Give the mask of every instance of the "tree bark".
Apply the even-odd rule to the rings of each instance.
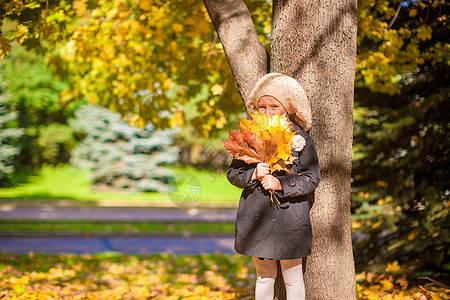
[[[226,56],[239,89],[240,94],[245,104],[249,94],[259,79],[269,72],[269,58],[267,52],[259,40],[254,25],[247,7],[242,0],[223,0],[219,1],[213,0],[203,0],[209,15],[223,45]]]
[[[324,1],[308,0],[298,1],[274,0],[273,7],[271,53],[271,72],[279,72],[296,78],[303,87],[310,101],[313,115],[313,125],[310,133],[316,144],[321,168],[322,180],[315,193],[315,201],[311,211],[311,218],[313,233],[312,254],[308,261],[305,275],[306,299],[356,299],[355,273],[351,239],[350,201],[351,158],[352,152],[354,81],[356,53],[357,16],[356,0],[330,0]]]
[[[313,122],[310,133],[315,141],[321,166],[322,180],[315,193],[315,202],[311,210],[311,219],[313,230],[312,255],[308,259],[305,276],[306,299],[356,299],[355,273],[351,239],[350,202],[350,188],[353,118],[353,99],[356,50],[357,17],[356,0],[285,0],[279,1],[273,0],[273,21],[270,66],[270,72],[279,72],[296,78],[303,87],[311,103]],[[206,6],[222,43],[236,81],[244,101],[258,79],[268,72],[261,50],[262,46],[257,38],[254,28],[249,29],[251,18],[243,1],[220,1],[204,0]],[[276,291],[277,299],[285,299],[284,284],[277,276]]]

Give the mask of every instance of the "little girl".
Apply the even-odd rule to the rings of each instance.
[[[296,158],[291,166],[291,172],[276,171],[271,174],[269,165],[265,163],[249,164],[234,158],[227,172],[227,178],[233,185],[244,189],[241,195],[238,208],[235,227],[235,249],[238,253],[253,257],[257,274],[255,293],[255,300],[269,299],[273,300],[274,296],[274,284],[277,273],[276,260],[280,261],[283,276],[286,288],[287,300],[305,299],[305,293],[302,269],[302,258],[311,254],[311,228],[307,195],[317,187],[320,181],[320,173],[318,160],[313,139],[306,133],[311,127],[311,113],[309,102],[303,89],[295,79],[279,73],[269,73],[260,79],[249,96],[247,109],[250,114],[256,109],[261,113],[273,115],[277,114],[282,115],[286,114],[290,118],[292,130],[296,132],[293,139],[303,140],[307,142],[299,145],[293,143],[292,154]],[[269,190],[274,191],[280,205],[275,199],[272,203]]]

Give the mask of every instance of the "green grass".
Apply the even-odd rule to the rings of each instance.
[[[34,174],[29,172],[17,173],[12,179],[15,183],[12,187],[4,188],[0,188],[0,199],[37,199],[41,200],[62,199],[68,199],[86,201],[115,200],[131,201],[133,200],[157,202],[173,202],[177,204],[184,204],[189,205],[196,202],[237,203],[241,190],[233,186],[228,182],[224,173],[220,174],[214,172],[197,170],[193,168],[173,168],[178,183],[177,190],[171,193],[134,193],[111,191],[96,191],[92,190],[92,185],[90,181],[88,172],[67,165],[55,167],[49,166],[45,166],[38,172]]]
[[[48,220],[44,221],[38,220],[0,220],[0,232],[88,232],[109,232],[122,233],[169,232],[197,232],[201,233],[214,232],[234,232],[234,223],[190,222],[149,222],[147,221],[137,222],[93,221],[78,220],[68,221],[58,221]]]

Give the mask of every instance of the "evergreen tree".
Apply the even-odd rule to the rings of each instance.
[[[176,130],[156,130],[151,123],[141,130],[136,127],[130,126],[128,122],[123,121],[119,113],[115,113],[105,108],[93,105],[89,105],[80,108],[76,113],[76,118],[70,122],[75,131],[79,132],[82,140],[72,153],[71,163],[76,166],[90,170],[93,182],[99,187],[118,189],[124,189],[130,191],[152,191],[165,192],[170,190],[173,177],[172,172],[163,166],[178,161],[179,149],[173,145],[173,136]]]
[[[6,181],[8,174],[15,171],[15,159],[21,150],[18,145],[18,141],[24,133],[24,128],[17,128],[17,112],[15,112],[13,107],[10,102],[10,97],[7,93],[5,83],[0,80],[0,185]]]

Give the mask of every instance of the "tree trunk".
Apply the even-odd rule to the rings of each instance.
[[[234,77],[239,89],[240,94],[245,103],[249,94],[259,79],[263,76],[268,73],[269,68],[268,64],[269,60],[267,52],[260,42],[253,24],[248,8],[242,0],[223,0],[219,1],[213,0],[203,0],[209,15],[223,45],[227,59],[229,63]]]
[[[306,299],[356,299],[355,274],[351,238],[350,201],[350,184],[352,147],[354,82],[356,51],[357,17],[356,0],[327,0],[279,1],[273,0],[273,9],[270,71],[282,73],[296,78],[304,89],[311,103],[313,122],[310,133],[316,143],[321,170],[322,180],[315,192],[315,202],[311,210],[311,219],[313,231],[312,254],[308,259],[305,276]]]
[[[356,0],[328,0],[324,1],[304,0],[277,1],[273,0],[273,22],[270,64],[270,71],[283,73],[297,79],[303,87],[311,103],[313,122],[310,133],[315,141],[321,167],[322,180],[315,193],[315,201],[311,211],[311,218],[313,230],[312,255],[308,259],[305,277],[306,299],[356,299],[355,275],[351,239],[350,204],[350,191],[353,101],[357,25]],[[224,1],[203,0],[220,38],[242,97],[245,103],[249,93],[258,79],[268,72],[261,45],[256,35],[248,10],[242,0]],[[285,299],[284,286],[280,275],[276,283],[276,296],[280,299]]]

